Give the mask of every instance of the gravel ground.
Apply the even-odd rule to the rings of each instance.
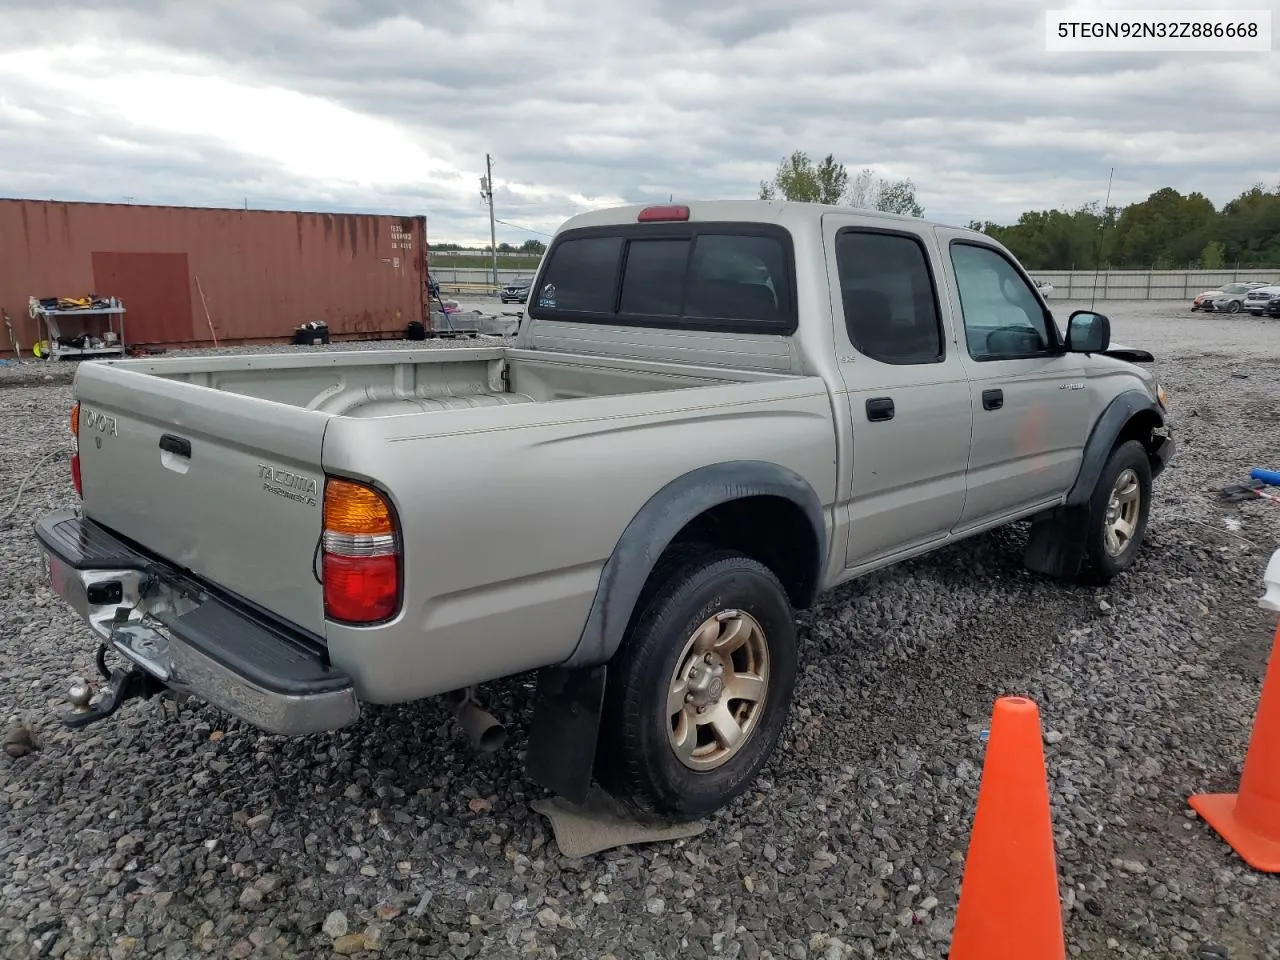
[[[1035,697],[1043,713],[1067,938],[1072,956],[1280,958],[1280,880],[1250,872],[1185,806],[1191,791],[1235,790],[1275,618],[1255,606],[1267,557],[1280,542],[1280,508],[1264,502],[1225,506],[1207,489],[1245,479],[1250,465],[1280,466],[1280,323],[1189,315],[1172,305],[1110,303],[1117,340],[1153,347],[1170,394],[1182,450],[1161,481],[1146,548],[1136,568],[1105,589],[1068,587],[1029,575],[1018,563],[1025,530],[1013,527],[869,577],[832,593],[801,619],[802,665],[796,707],[775,759],[755,788],[692,841],[616,851],[575,863],[559,856],[547,824],[527,806],[541,792],[522,777],[520,753],[530,714],[529,677],[495,685],[487,699],[513,728],[511,746],[493,756],[475,756],[437,703],[374,709],[353,729],[299,740],[263,736],[203,705],[166,718],[156,703],[130,703],[115,718],[73,735],[55,722],[67,678],[93,672],[87,634],[45,587],[29,525],[45,509],[75,499],[62,458],[40,468],[10,525],[0,521],[0,601],[6,620],[0,681],[3,714],[28,718],[40,747],[20,760],[0,759],[0,956],[25,957],[322,957],[365,950],[362,956],[700,958],[944,957],[951,928],[992,698],[1005,692]],[[64,443],[68,385],[42,381],[0,389],[0,517],[22,477]]]

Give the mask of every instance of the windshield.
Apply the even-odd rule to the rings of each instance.
[[[1224,294],[1235,294],[1247,292],[1249,288],[1244,284],[1234,283],[1223,286],[1222,290]]]

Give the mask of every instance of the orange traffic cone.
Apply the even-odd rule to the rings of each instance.
[[[1038,711],[1035,702],[1018,696],[997,699],[994,710],[949,957],[953,960],[1065,960],[1065,949],[1047,782]]]
[[[1275,638],[1237,794],[1192,795],[1188,803],[1252,868],[1269,873],[1280,873],[1280,627]]]

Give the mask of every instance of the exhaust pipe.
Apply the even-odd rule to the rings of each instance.
[[[445,696],[458,723],[473,745],[482,752],[488,753],[498,750],[507,741],[506,727],[491,714],[480,706],[476,700],[472,688],[462,691],[455,691]]]

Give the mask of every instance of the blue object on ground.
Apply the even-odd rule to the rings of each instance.
[[[1260,468],[1253,468],[1250,473],[1251,478],[1262,482],[1271,486],[1280,486],[1280,471],[1271,470],[1267,470]]]

